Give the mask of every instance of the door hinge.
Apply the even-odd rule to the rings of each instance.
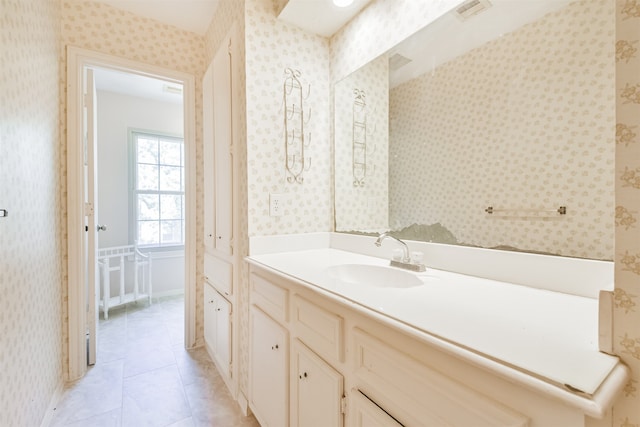
[[[344,395],[341,399],[340,406],[341,404],[341,412],[342,414],[346,414],[347,405],[347,401],[345,396]]]
[[[92,216],[94,213],[94,207],[92,203],[88,202],[89,203],[85,203],[85,216]]]

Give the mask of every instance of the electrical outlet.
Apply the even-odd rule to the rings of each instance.
[[[277,194],[271,193],[269,199],[269,212],[270,216],[282,216],[284,211],[284,196],[281,194]]]

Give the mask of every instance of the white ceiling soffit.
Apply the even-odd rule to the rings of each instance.
[[[332,0],[288,0],[288,1],[277,18],[283,21],[292,24],[308,32],[326,37],[330,37],[340,29],[363,9],[371,0],[354,0],[350,6],[344,7],[339,7],[334,5]]]
[[[96,87],[97,91],[107,91],[157,101],[182,104],[183,100],[182,85],[153,78],[130,73],[98,68],[95,68],[94,72]]]
[[[215,12],[221,0],[93,0],[98,2],[107,4],[119,9],[126,11],[189,31],[202,35],[206,33]]]
[[[394,87],[433,70],[440,65],[490,41],[516,30],[524,25],[535,21],[547,14],[567,6],[572,0],[489,0],[490,6],[485,10],[462,21],[455,13],[455,9],[444,15],[398,45],[389,52],[390,57],[401,56],[394,58],[394,64],[401,59],[406,64],[390,70],[390,86]]]

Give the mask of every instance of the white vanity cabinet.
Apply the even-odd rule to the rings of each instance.
[[[249,404],[258,421],[262,427],[288,427],[288,405],[289,395],[288,391],[289,371],[289,339],[287,330],[253,304],[250,309],[250,367],[249,378],[250,382],[249,397]]]
[[[236,286],[240,259],[233,246],[238,226],[233,220],[234,212],[237,208],[237,169],[234,165],[234,138],[237,133],[238,106],[233,101],[234,95],[238,93],[237,76],[240,69],[235,51],[238,37],[235,24],[221,43],[203,77],[202,84],[203,125],[204,231],[203,239],[205,248],[204,259],[204,331],[206,348],[235,399],[238,392],[237,364],[232,363],[238,359],[238,331],[237,310],[233,310],[237,302]]]
[[[386,316],[270,268],[250,259],[251,341],[249,394],[251,407],[262,426],[323,427],[341,426],[374,427],[422,426],[485,427],[544,427],[548,426],[579,427],[607,425],[588,416],[590,401],[580,394],[531,376],[526,372],[510,366],[493,367],[494,362],[475,355],[469,357],[453,343],[443,343],[439,338],[390,320]]]
[[[343,387],[343,376],[317,355],[298,339],[294,339],[292,347],[291,370],[291,427],[343,427],[343,410],[344,406]]]
[[[205,301],[204,312],[204,332],[205,344],[209,353],[214,359],[219,369],[224,376],[230,376],[232,339],[231,341],[231,324],[232,306],[226,299],[209,284],[207,283],[204,290]]]

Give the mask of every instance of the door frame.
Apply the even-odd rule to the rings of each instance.
[[[66,89],[67,123],[67,201],[68,277],[67,281],[68,295],[68,377],[69,381],[81,378],[87,370],[86,326],[86,298],[85,285],[86,267],[83,259],[86,248],[84,236],[85,218],[84,196],[85,192],[84,173],[83,108],[83,71],[85,67],[101,67],[156,78],[183,85],[184,142],[185,148],[185,274],[184,282],[185,298],[185,348],[195,347],[196,337],[196,112],[195,76],[189,74],[72,46],[67,46]]]

